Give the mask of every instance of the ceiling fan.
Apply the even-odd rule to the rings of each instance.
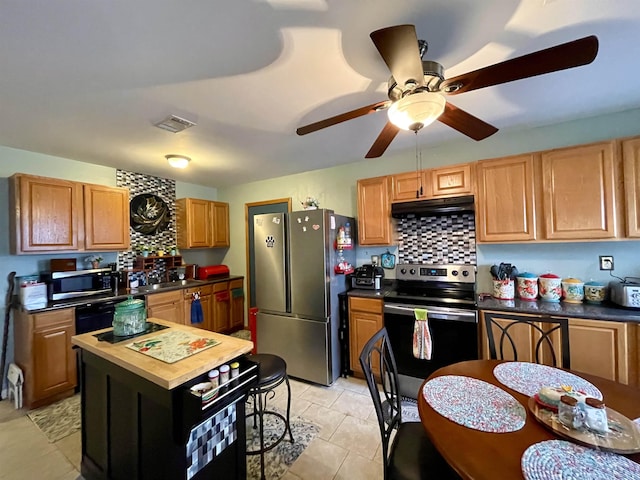
[[[416,131],[437,120],[477,141],[496,133],[498,129],[446,101],[443,95],[452,95],[588,64],[595,59],[598,49],[598,40],[596,36],[589,36],[489,66],[445,80],[443,66],[435,61],[421,60],[427,49],[427,42],[417,39],[415,25],[398,25],[371,32],[370,37],[392,74],[388,82],[388,99],[297,128],[296,134],[303,135],[346,121],[383,110],[388,110],[388,121],[364,158],[373,158],[381,156],[401,129]]]

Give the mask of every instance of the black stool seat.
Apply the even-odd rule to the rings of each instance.
[[[260,455],[261,467],[261,478],[265,480],[264,461],[264,453],[276,447],[285,437],[288,431],[290,442],[294,442],[291,430],[290,422],[291,389],[286,370],[286,361],[279,356],[271,354],[255,354],[247,356],[247,359],[258,364],[258,383],[248,391],[253,405],[253,412],[247,416],[253,418],[253,428],[259,428],[260,448],[256,450],[247,450],[246,455]],[[276,388],[285,381],[288,391],[286,417],[280,413],[267,409],[267,400],[274,397]],[[279,418],[284,424],[284,431],[276,438],[270,440],[271,444],[265,445],[264,438],[264,415],[269,415]]]
[[[282,379],[286,374],[286,362],[281,357],[270,354],[254,354],[247,357],[250,360],[258,363],[258,385],[262,387],[270,384],[277,380]]]

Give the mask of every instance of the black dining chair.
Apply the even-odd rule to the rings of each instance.
[[[533,361],[567,369],[570,369],[570,355],[568,319],[564,318],[514,315],[487,312],[483,312],[486,333],[488,342],[490,359],[512,359],[518,362],[518,345],[523,348],[532,349],[527,353],[532,353],[532,358],[526,358],[525,361]],[[559,334],[559,344],[553,338]],[[523,325],[529,328],[523,331]],[[521,351],[520,358],[525,354]]]
[[[420,422],[402,422],[402,398],[399,391],[397,368],[386,328],[382,327],[364,346],[359,358],[375,408],[381,433],[384,474],[384,480],[456,479],[460,478],[450,467],[432,444]],[[380,383],[382,390],[382,399],[378,387]],[[380,371],[379,377],[374,370]]]

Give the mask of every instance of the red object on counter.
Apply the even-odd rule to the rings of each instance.
[[[257,319],[258,307],[253,307],[249,309],[249,328],[251,336],[251,340],[253,343],[252,355],[257,353]]]
[[[227,276],[229,275],[229,269],[226,265],[222,265],[203,266],[198,268],[198,280],[206,280],[212,277]]]

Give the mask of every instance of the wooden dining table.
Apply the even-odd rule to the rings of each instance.
[[[494,377],[493,370],[502,361],[494,360],[474,360],[454,364],[440,369],[433,373],[423,384],[436,377],[448,375],[465,376],[481,380],[497,386],[510,394],[526,408],[527,416],[524,427],[517,431],[506,433],[489,433],[465,427],[446,418],[434,410],[424,398],[421,387],[418,397],[418,407],[421,421],[432,442],[445,459],[463,479],[475,480],[488,479],[522,479],[521,458],[527,448],[538,442],[560,438],[536,419],[527,407],[529,397],[503,385]],[[596,386],[602,393],[607,406],[631,419],[640,418],[640,390],[623,384],[580,372],[570,371]],[[640,465],[640,453],[625,456]]]

